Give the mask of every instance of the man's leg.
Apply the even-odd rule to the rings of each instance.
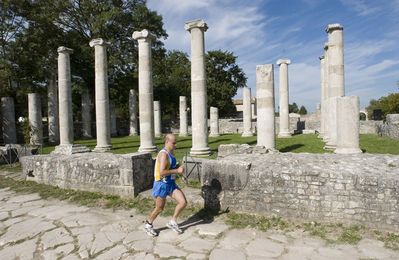
[[[176,222],[178,217],[183,209],[186,207],[187,203],[187,202],[186,198],[184,194],[181,190],[177,188],[177,189],[174,190],[171,196],[177,203],[172,219],[172,220]]]
[[[151,225],[153,222],[156,218],[163,210],[166,202],[166,198],[156,197],[155,202],[155,207],[153,211],[150,214],[148,218],[148,221]]]

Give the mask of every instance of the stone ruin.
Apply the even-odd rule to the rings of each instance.
[[[205,207],[216,209],[227,208],[245,212],[281,216],[292,219],[327,222],[360,223],[368,226],[399,231],[399,169],[399,156],[359,154],[359,97],[346,97],[344,89],[343,38],[341,24],[332,24],[327,27],[328,41],[324,48],[325,52],[321,59],[322,91],[320,113],[320,136],[326,143],[326,149],[332,149],[338,154],[303,154],[279,153],[275,148],[276,129],[275,125],[274,84],[274,72],[273,63],[256,66],[256,100],[257,122],[256,132],[252,124],[251,97],[249,89],[244,90],[243,136],[257,135],[257,146],[231,145],[220,146],[218,160],[198,159],[202,169],[199,176],[203,187]],[[87,153],[87,148],[75,145],[73,139],[71,104],[69,55],[73,51],[64,47],[59,47],[59,118],[60,144],[53,154],[23,157],[21,161],[27,179],[64,188],[97,191],[131,197],[146,189],[150,188],[153,180],[153,160],[150,153],[156,151],[154,136],[160,134],[160,104],[153,100],[151,53],[151,43],[154,38],[148,30],[133,32],[133,38],[139,42],[139,93],[130,92],[131,113],[135,114],[137,106],[136,95],[138,95],[139,128],[136,115],[131,115],[130,135],[140,134],[140,153],[117,155],[107,153]],[[208,27],[202,19],[186,23],[185,28],[191,34],[192,143],[191,156],[209,155],[206,86],[204,60],[204,34]],[[96,108],[97,152],[105,152],[111,150],[110,134],[110,122],[107,75],[106,69],[106,42],[100,38],[90,42],[90,46],[95,47],[96,68]],[[289,138],[291,133],[288,115],[288,65],[292,62],[287,59],[281,59],[276,62],[280,67],[281,110],[279,136]],[[187,119],[187,99],[180,96],[181,136],[187,136],[189,131]],[[220,132],[217,108],[211,108],[211,136],[217,136]]]

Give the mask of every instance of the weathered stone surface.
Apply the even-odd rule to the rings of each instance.
[[[43,254],[44,259],[56,259],[63,256],[68,256],[71,260],[73,255],[69,255],[74,249],[75,248],[73,244],[65,244],[67,245],[60,246],[56,248],[53,250],[46,250]],[[76,256],[75,256],[76,258],[74,259],[80,259]],[[65,259],[67,258],[62,258]]]
[[[126,252],[127,250],[127,248],[122,245],[118,245],[97,256],[96,259],[100,260],[119,260],[122,254]]]
[[[251,230],[233,230],[235,229],[228,231],[219,243],[219,246],[226,249],[238,249],[242,248],[252,240],[255,238],[256,232]]]
[[[207,236],[216,237],[220,235],[226,231],[229,227],[225,224],[221,223],[213,223],[211,224],[201,224],[196,227],[197,230],[199,235],[203,236]]]
[[[40,194],[33,193],[35,194],[18,195],[13,197],[8,200],[8,203],[21,203],[26,202],[33,201],[41,199],[42,198],[38,195]]]
[[[202,183],[206,184],[203,189],[203,194],[205,198],[205,205],[226,208],[253,213],[276,214],[287,218],[298,219],[304,221],[361,223],[370,227],[392,230],[399,230],[399,209],[397,205],[399,198],[398,193],[394,192],[395,186],[399,181],[399,156],[391,155],[375,155],[367,154],[349,155],[327,154],[297,154],[286,153],[282,154],[240,154],[232,155],[216,160],[202,160]]]
[[[383,125],[382,124],[378,130],[379,134],[383,136],[392,138],[399,139],[399,114],[388,114],[386,118],[386,121]]]
[[[359,242],[358,246],[358,250],[360,251],[362,258],[381,259],[394,259],[398,257],[399,257],[399,256],[398,252],[395,252],[391,250],[384,248],[383,242],[369,239],[364,239]]]
[[[212,251],[209,257],[210,260],[228,259],[231,260],[243,260],[247,259],[242,251],[237,250],[223,249],[216,249]]]
[[[21,158],[22,167],[27,179],[46,184],[58,186],[62,188],[69,188],[81,190],[98,191],[114,194],[126,197],[135,196],[141,191],[146,189],[152,186],[152,178],[153,164],[151,154],[145,153],[139,153],[120,155],[92,153],[85,153],[81,154],[75,154],[68,156],[62,155],[53,155],[27,156]]]
[[[38,218],[33,218],[14,224],[8,228],[6,233],[0,237],[0,246],[13,242],[28,238],[32,238],[38,234],[44,231],[49,230],[55,227],[52,223],[43,220]]]
[[[200,253],[204,253],[208,252],[214,247],[214,243],[211,241],[205,239],[192,237],[186,240],[179,245],[182,248],[189,251]]]
[[[0,251],[0,255],[2,259],[12,259],[29,260],[34,259],[34,253],[36,249],[36,243],[37,239],[31,239],[33,240],[28,240],[22,243],[7,247]]]
[[[44,249],[52,248],[52,247],[63,244],[73,242],[73,238],[72,237],[65,228],[57,228],[57,229],[47,232],[41,237],[41,245],[42,243]]]
[[[154,253],[158,255],[162,258],[180,257],[184,257],[188,255],[186,252],[176,247],[176,246],[164,243],[158,243],[154,248]]]
[[[265,257],[269,258],[274,257],[274,258],[280,256],[283,252],[285,247],[281,244],[268,239],[258,239],[249,243],[247,247],[246,248],[246,254],[252,257],[260,257],[264,258]]]

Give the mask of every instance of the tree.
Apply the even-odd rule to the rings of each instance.
[[[305,107],[303,106],[301,106],[299,110],[299,114],[302,115],[306,115],[307,113],[307,111]]]
[[[232,99],[237,92],[238,88],[245,87],[247,79],[243,71],[236,63],[236,56],[234,56],[232,52],[218,50],[214,51],[209,51],[206,55],[207,90],[208,100],[208,106],[219,107],[219,116],[225,116],[233,114],[236,112]]]
[[[370,100],[369,106],[366,109],[368,114],[372,116],[373,115],[373,111],[376,110],[380,109],[381,110],[383,119],[385,119],[386,115],[388,114],[392,114],[399,113],[399,93],[393,93],[386,96],[384,96],[377,100],[374,99]]]
[[[294,102],[293,104],[289,104],[289,113],[298,113],[299,110],[297,104]]]

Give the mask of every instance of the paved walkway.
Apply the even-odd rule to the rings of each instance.
[[[0,189],[0,259],[108,259],[157,259],[161,258],[182,259],[309,259],[399,259],[399,252],[384,248],[382,242],[376,240],[364,239],[356,246],[344,245],[327,245],[323,240],[308,236],[299,230],[285,234],[278,231],[262,232],[250,229],[238,230],[230,229],[219,219],[215,219],[212,223],[192,222],[186,223],[183,227],[184,233],[179,235],[164,227],[168,219],[160,217],[155,223],[155,227],[160,227],[160,233],[158,237],[152,238],[146,235],[142,229],[145,216],[138,214],[134,211],[120,210],[116,211],[79,206],[56,200],[43,200],[36,194],[18,194],[7,189]]]

